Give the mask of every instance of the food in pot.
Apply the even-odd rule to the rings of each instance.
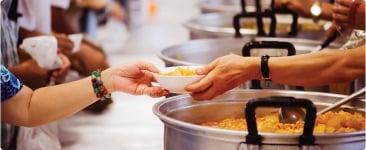
[[[365,130],[365,117],[358,113],[351,113],[343,111],[337,112],[328,112],[317,117],[316,121],[316,125],[313,133],[321,134],[328,133],[341,133],[352,132],[356,131]],[[278,113],[274,113],[261,117],[257,117],[257,124],[259,132],[269,132],[276,133],[291,134],[302,133],[303,129],[304,123],[303,121],[299,121],[293,124],[289,124],[279,123]],[[246,122],[244,118],[235,118],[227,118],[220,121],[214,122],[205,122],[200,125],[218,128],[234,130],[247,130]]]
[[[194,69],[191,69],[187,67],[177,67],[174,71],[166,73],[161,73],[161,75],[172,76],[193,76],[197,75]]]

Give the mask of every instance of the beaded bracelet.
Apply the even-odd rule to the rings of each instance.
[[[94,92],[98,98],[101,98],[99,99],[103,100],[111,98],[111,95],[103,84],[102,80],[101,79],[101,71],[99,70],[95,71],[94,70],[91,74],[91,79]]]

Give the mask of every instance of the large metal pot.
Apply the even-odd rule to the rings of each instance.
[[[215,59],[222,56],[232,53],[233,54],[242,55],[242,49],[245,44],[251,41],[277,41],[288,42],[293,44],[296,50],[296,54],[302,54],[309,53],[316,49],[321,43],[320,41],[309,40],[305,39],[287,38],[271,38],[261,37],[247,36],[243,38],[231,38],[209,39],[204,39],[188,41],[188,42],[166,48],[161,51],[157,56],[165,62],[166,66],[199,65],[204,65],[209,63]],[[283,50],[274,48],[269,48],[267,49],[257,49],[251,51],[251,56],[260,56],[266,54],[273,56],[286,56],[287,52]],[[329,47],[334,48],[340,45],[333,44]]]
[[[363,150],[365,147],[365,131],[360,131],[348,133],[328,134],[315,134],[315,145],[307,146],[299,146],[299,134],[291,134],[259,133],[262,137],[261,146],[251,145],[247,144],[246,136],[249,132],[220,129],[197,125],[205,122],[222,120],[223,118],[244,116],[244,108],[248,100],[261,97],[274,96],[289,96],[297,98],[303,98],[311,100],[319,110],[331,104],[344,97],[343,95],[312,92],[308,92],[269,90],[236,90],[230,91],[218,97],[211,101],[195,101],[188,95],[182,95],[169,98],[154,105],[153,112],[165,123],[164,144],[165,150],[244,150],[252,148],[258,148],[266,150],[279,149],[283,150],[308,148],[309,149],[332,150]],[[353,111],[364,112],[365,102],[359,100],[341,108],[347,111]],[[272,109],[259,109],[255,112],[259,116],[278,110]]]
[[[191,39],[213,38],[228,37],[234,37],[235,31],[233,27],[233,21],[234,13],[207,13],[209,14],[204,14],[185,23],[185,27],[189,29]],[[297,38],[303,38],[316,40],[320,40],[324,39],[325,35],[325,26],[327,22],[321,21],[317,24],[314,24],[312,20],[303,18],[298,18],[298,31]],[[292,20],[292,16],[286,15],[282,15],[278,14],[276,18],[277,22],[277,37],[287,37],[288,33],[291,29]],[[257,35],[256,22],[256,18],[247,18],[245,19],[240,19],[245,22],[242,22],[253,27],[247,28],[241,28],[240,31],[243,35]],[[263,22],[265,27],[269,30],[270,19],[264,19]]]

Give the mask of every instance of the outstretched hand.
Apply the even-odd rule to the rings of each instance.
[[[258,77],[258,66],[256,66],[259,59],[257,58],[246,58],[236,55],[231,54],[226,56],[221,57],[215,60],[206,66],[202,68],[196,70],[197,74],[206,75],[204,78],[197,82],[187,86],[185,89],[190,92],[192,92],[192,97],[197,100],[208,100],[213,98],[226,92],[226,91],[230,90],[247,81]]]
[[[151,72],[157,73],[160,71],[150,63],[142,62],[138,62],[129,64],[116,68],[112,68],[107,70],[103,72],[102,77],[104,80],[108,90],[112,92],[115,91],[120,91],[135,95],[148,95],[152,97],[159,97],[167,95],[169,92],[161,87],[151,85],[154,79]]]

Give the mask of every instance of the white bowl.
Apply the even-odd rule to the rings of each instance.
[[[198,81],[204,77],[204,75],[186,76],[172,76],[164,75],[153,73],[154,77],[161,87],[162,87],[168,90],[172,93],[184,94],[189,93],[188,91],[184,90],[185,87],[190,84]],[[161,73],[166,73],[174,71],[177,67],[181,67],[185,68],[194,69],[201,67],[202,66],[178,66],[174,67],[171,67],[160,69]]]

